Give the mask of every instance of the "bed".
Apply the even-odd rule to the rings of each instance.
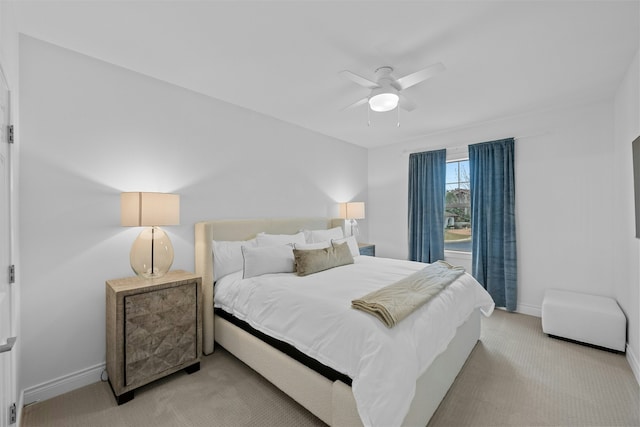
[[[327,424],[333,426],[354,426],[363,425],[352,388],[347,381],[326,376],[272,346],[213,310],[214,302],[213,284],[214,278],[212,251],[213,241],[241,241],[251,239],[261,232],[273,234],[296,234],[300,229],[315,230],[324,230],[343,225],[343,220],[322,218],[286,218],[282,219],[232,220],[216,220],[197,223],[195,227],[195,270],[203,279],[204,312],[203,325],[203,350],[206,355],[212,353],[216,342],[255,370]],[[454,331],[453,338],[449,340],[445,350],[437,355],[415,382],[415,392],[408,405],[407,415],[403,418],[402,425],[425,426],[443,398],[480,337],[480,309],[473,309]]]

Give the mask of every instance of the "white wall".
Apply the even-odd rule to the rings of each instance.
[[[407,189],[409,153],[431,149],[464,147],[469,144],[515,136],[516,205],[518,249],[518,311],[539,316],[544,291],[551,287],[614,296],[612,272],[614,242],[612,232],[616,219],[613,203],[613,132],[612,103],[604,101],[503,119],[429,136],[407,143],[369,150],[369,202],[368,213],[370,240],[376,244],[376,255],[403,258],[407,258]]]
[[[14,4],[10,2],[0,2],[0,63],[9,83],[12,87],[9,89],[17,91],[18,73],[18,35],[16,27],[16,14],[14,8]]]
[[[613,228],[615,241],[614,252],[616,263],[614,270],[615,295],[628,319],[628,343],[627,356],[637,378],[640,382],[640,274],[640,240],[635,238],[635,217],[632,154],[632,141],[640,135],[640,52],[638,52],[631,64],[616,94],[614,106],[614,180],[616,184],[614,194],[614,210],[618,225]]]
[[[65,381],[70,388],[81,385],[72,379],[83,376],[85,382],[95,381],[104,361],[104,280],[131,275],[127,255],[138,230],[119,227],[119,192],[124,191],[175,191],[182,195],[182,225],[167,228],[176,249],[174,268],[193,269],[193,222],[204,219],[234,217],[335,215],[338,201],[367,200],[367,220],[361,221],[362,240],[375,243],[377,255],[406,258],[407,177],[408,151],[457,146],[512,136],[516,137],[516,165],[519,254],[519,310],[538,315],[544,289],[556,287],[619,297],[630,320],[630,348],[638,355],[638,264],[638,242],[620,234],[630,220],[629,184],[619,185],[619,181],[630,180],[628,160],[627,133],[638,132],[638,94],[638,69],[637,55],[613,104],[606,101],[505,119],[423,138],[410,143],[370,150],[366,150],[26,37],[20,43],[20,157],[20,223],[23,355],[21,384],[31,399],[56,395]],[[612,277],[611,265],[628,265]]]
[[[330,216],[338,214],[337,203],[353,199],[367,201],[367,150],[289,124],[24,36],[20,40],[20,76],[22,133],[20,182],[23,303],[22,308],[24,362],[22,374],[26,402],[58,393],[63,382],[71,388],[95,381],[105,359],[104,282],[108,279],[132,275],[128,258],[130,247],[140,229],[119,227],[119,192],[124,191],[149,191],[178,192],[181,196],[181,226],[166,228],[175,246],[174,269],[193,270],[193,226],[196,221],[218,218],[313,216]],[[367,239],[367,221],[361,221],[362,239]]]

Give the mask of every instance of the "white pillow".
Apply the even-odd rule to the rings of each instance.
[[[331,242],[329,241],[322,241],[324,242],[299,244],[299,243],[294,244],[294,248],[298,250],[304,250],[323,249],[331,247]]]
[[[303,230],[305,237],[307,243],[315,243],[329,241],[333,239],[339,239],[344,238],[344,234],[342,228],[338,226],[327,230]]]
[[[360,255],[359,248],[358,244],[355,237],[353,236],[349,236],[341,239],[333,239],[331,242],[334,247],[339,244],[341,244],[347,241],[352,256],[355,257]]]
[[[293,235],[279,234],[273,234],[259,233],[256,237],[257,242],[257,246],[271,246],[293,244],[299,243],[302,244],[306,243],[303,231],[298,233]]]
[[[242,247],[242,254],[244,259],[243,274],[244,279],[270,273],[290,273],[296,271],[292,245],[284,245],[255,247],[245,246]]]
[[[243,269],[243,263],[242,246],[254,247],[257,244],[255,239],[244,241],[212,241],[213,263],[213,268],[214,282],[226,275]]]

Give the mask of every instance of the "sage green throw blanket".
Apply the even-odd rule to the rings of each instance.
[[[444,261],[438,261],[388,286],[368,294],[361,298],[352,301],[352,308],[364,311],[378,318],[390,329],[395,325],[431,299],[465,272],[464,268],[450,265]]]

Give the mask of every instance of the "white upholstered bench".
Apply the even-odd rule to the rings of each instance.
[[[622,352],[625,352],[626,332],[626,317],[614,299],[607,297],[590,295],[581,293],[557,290],[546,290],[542,305],[542,324],[543,332],[550,335],[577,341]]]

